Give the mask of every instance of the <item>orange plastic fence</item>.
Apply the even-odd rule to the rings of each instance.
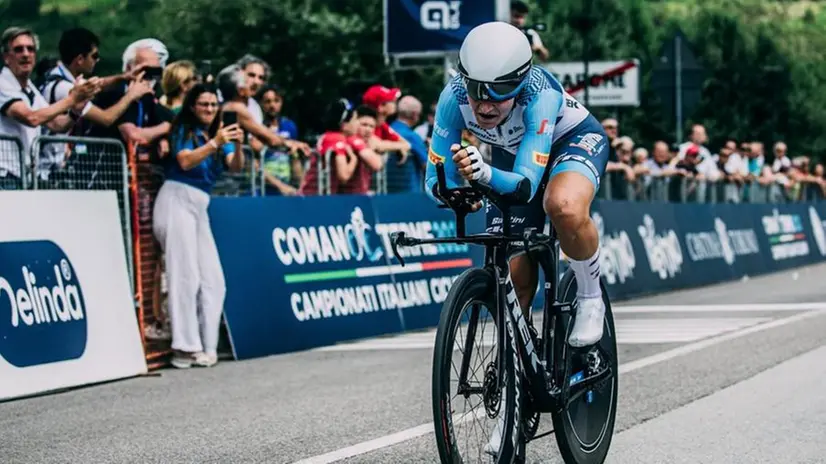
[[[168,318],[165,306],[166,297],[163,287],[163,257],[160,247],[153,234],[152,225],[152,213],[156,196],[163,181],[163,172],[160,167],[150,162],[148,154],[131,144],[127,147],[130,173],[130,197],[132,205],[132,222],[135,271],[135,285],[138,320],[147,363],[151,370],[167,366],[171,352],[171,345]]]

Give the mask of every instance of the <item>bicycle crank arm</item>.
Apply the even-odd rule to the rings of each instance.
[[[597,384],[613,377],[613,373],[610,367],[606,366],[605,368],[571,385],[568,389],[568,396],[566,402],[566,407],[568,406],[590,390]]]

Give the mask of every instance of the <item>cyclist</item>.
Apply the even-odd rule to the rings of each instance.
[[[605,308],[599,284],[599,235],[589,215],[589,207],[597,190],[608,159],[607,138],[600,124],[583,105],[566,93],[554,76],[540,67],[533,66],[531,46],[523,32],[506,22],[490,22],[476,27],[469,32],[460,49],[457,74],[444,88],[438,101],[425,181],[426,190],[432,197],[437,183],[435,164],[443,161],[449,188],[457,187],[467,180],[474,180],[507,197],[530,199],[527,204],[511,208],[512,231],[519,234],[526,226],[543,230],[548,215],[556,230],[561,248],[568,258],[577,282],[577,317],[568,342],[573,347],[591,346],[602,338]],[[520,305],[527,317],[537,284],[538,266],[516,247],[509,266]],[[493,147],[490,165],[475,146],[461,148],[461,130],[465,128]],[[487,232],[500,232],[502,223],[501,211],[487,203]]]

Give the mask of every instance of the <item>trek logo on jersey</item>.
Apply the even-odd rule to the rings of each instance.
[[[553,123],[552,125],[548,119],[542,119],[541,124],[539,130],[535,133],[538,135],[552,135]]]
[[[545,153],[541,153],[536,151],[533,151],[533,162],[538,165],[543,167],[547,166],[547,164],[549,160],[549,154]]]
[[[428,160],[430,163],[435,165],[441,162],[443,163],[446,159],[444,157],[437,154],[433,151],[432,147],[430,147],[428,151]]]
[[[584,135],[576,137],[577,141],[569,144],[570,147],[580,148],[584,150],[590,156],[594,156],[594,152],[597,148],[600,143],[603,139],[602,135],[595,133],[589,133]]]
[[[55,242],[44,240],[0,243],[0,356],[15,367],[21,368],[77,359],[84,354],[87,343],[87,329],[86,306],[79,279],[70,260],[64,251]]]

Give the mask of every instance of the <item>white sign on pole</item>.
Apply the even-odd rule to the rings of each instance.
[[[640,84],[639,63],[637,59],[616,61],[596,61],[588,63],[588,71],[591,84],[588,90],[588,102],[585,101],[584,82],[584,65],[583,61],[571,62],[556,62],[546,63],[541,65],[556,76],[564,88],[575,98],[587,106],[640,106]]]

